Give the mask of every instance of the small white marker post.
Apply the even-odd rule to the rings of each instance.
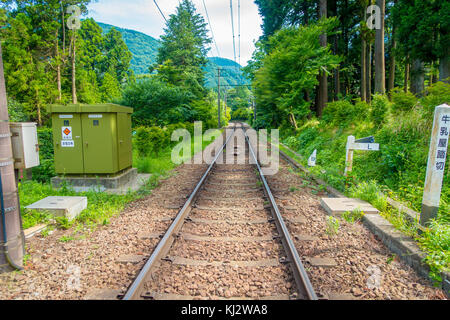
[[[310,157],[309,156],[308,162],[308,166],[312,167],[316,166],[317,152],[317,150],[314,150],[314,151]]]
[[[361,142],[366,140],[369,141],[373,141],[372,137],[361,139],[356,141],[354,136],[349,136],[347,141],[346,150],[346,166],[344,175],[347,176],[349,171],[350,172],[352,171],[353,155],[353,151],[356,150],[375,151],[379,151],[379,145],[378,143],[366,142]]]
[[[438,212],[443,179],[449,141],[450,129],[450,107],[445,104],[440,106],[436,107],[435,112],[428,159],[427,171],[426,175],[420,220],[420,224],[424,226],[432,219],[437,217]]]

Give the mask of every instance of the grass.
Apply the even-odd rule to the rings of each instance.
[[[91,191],[85,192],[76,192],[65,184],[60,190],[53,189],[50,183],[41,183],[34,181],[25,181],[19,184],[19,191],[23,228],[26,229],[42,223],[46,223],[51,225],[43,232],[44,236],[48,235],[53,229],[53,225],[60,229],[67,230],[73,228],[75,232],[71,235],[62,237],[60,241],[65,242],[80,238],[86,230],[92,230],[98,226],[109,224],[111,218],[118,215],[125,207],[129,203],[150,194],[153,189],[158,185],[161,180],[166,178],[170,175],[170,171],[177,166],[171,162],[171,151],[168,147],[166,150],[158,155],[149,155],[148,157],[140,158],[134,152],[133,159],[133,166],[137,168],[140,173],[149,173],[151,176],[147,183],[139,190],[135,192],[129,192],[124,195],[117,195],[100,192]],[[69,221],[64,217],[59,217],[55,218],[49,214],[27,209],[25,207],[48,196],[85,196],[88,200],[88,207],[74,221]],[[201,148],[203,149],[212,142],[207,141],[203,141]],[[194,150],[194,142],[192,142],[192,150]],[[193,152],[187,157],[193,157]]]
[[[423,232],[419,233],[418,222],[413,223],[406,218],[404,213],[388,205],[386,193],[389,197],[403,201],[406,199],[413,199],[417,200],[419,196],[416,191],[424,191],[420,188],[416,188],[412,185],[408,188],[401,187],[395,192],[387,189],[374,180],[365,181],[356,185],[356,181],[353,177],[347,178],[343,177],[341,172],[332,168],[319,166],[308,168],[311,173],[329,183],[330,185],[343,192],[350,197],[359,198],[370,203],[375,207],[380,210],[380,215],[390,222],[395,228],[416,240],[419,246],[427,255],[424,260],[431,268],[430,276],[437,284],[442,281],[441,274],[442,271],[450,272],[450,226],[448,222],[448,210],[447,217],[444,211],[448,209],[446,194],[442,194],[443,200],[439,218],[433,221]],[[280,144],[280,149],[298,162],[307,168],[307,161],[300,155],[293,152]],[[347,217],[351,221],[353,218],[350,212]],[[412,201],[404,201],[410,206]],[[418,211],[417,206],[411,206]],[[298,174],[304,176],[303,171]]]

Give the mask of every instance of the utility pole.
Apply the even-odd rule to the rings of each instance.
[[[7,104],[6,90],[3,65],[1,43],[0,45],[0,202],[1,206],[0,219],[0,272],[8,271],[12,268],[18,269],[22,269],[24,252],[24,240],[20,212],[18,193],[15,179],[14,164],[14,160],[12,150],[11,137]]]
[[[220,130],[221,126],[221,112],[220,95],[220,68],[218,68],[218,127]]]

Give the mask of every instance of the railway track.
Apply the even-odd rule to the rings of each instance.
[[[257,157],[245,133],[246,128],[241,124],[235,124],[232,131],[210,165],[158,244],[140,272],[123,297],[124,300],[163,299],[317,299],[296,249],[260,166],[256,161]],[[234,164],[220,164],[217,160],[226,152],[234,157]],[[245,164],[236,164],[237,158],[242,159],[242,153],[245,157]]]

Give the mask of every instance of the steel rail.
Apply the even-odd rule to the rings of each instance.
[[[264,191],[269,199],[273,212],[274,219],[285,250],[288,255],[288,262],[291,265],[294,277],[300,297],[304,299],[314,300],[318,300],[317,296],[307,274],[297,250],[279,210],[266,179],[265,178],[247,134],[246,130],[244,130],[249,150],[255,162],[264,187]]]
[[[209,175],[217,160],[222,153],[229,141],[236,131],[236,127],[233,127],[233,132],[228,137],[202,177],[186,202],[179,212],[167,231],[156,247],[136,278],[127,291],[122,300],[138,300],[146,279],[152,270],[161,260],[170,248],[175,238],[176,234],[181,228],[186,218],[190,211],[191,206],[199,191],[203,186],[204,183]]]

